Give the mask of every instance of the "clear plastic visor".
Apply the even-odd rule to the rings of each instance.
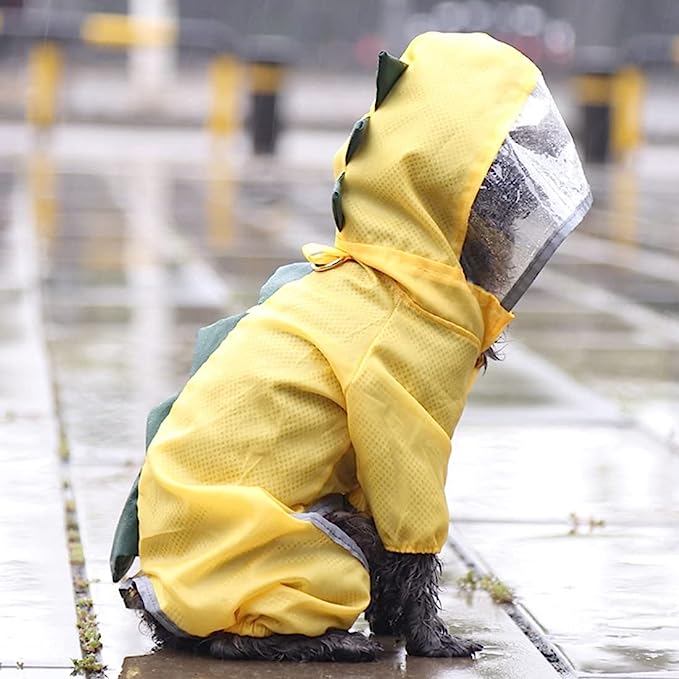
[[[591,206],[592,196],[572,138],[544,81],[541,77],[503,144],[482,183],[470,213],[467,234],[461,256],[461,262],[468,280],[482,287],[496,296],[507,310],[512,309],[565,238],[581,221]]]

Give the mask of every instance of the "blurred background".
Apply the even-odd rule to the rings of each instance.
[[[675,36],[679,7],[673,0],[594,0],[545,0],[537,4],[476,0],[433,2],[425,0],[348,0],[340,4],[302,0],[248,2],[244,0],[187,2],[164,0],[90,2],[71,0],[5,0],[0,43],[2,66],[0,85],[0,114],[4,117],[20,117],[26,107],[25,88],[35,84],[27,56],[42,38],[57,41],[61,68],[57,110],[61,121],[137,122],[200,124],[214,111],[214,92],[207,70],[217,56],[228,54],[245,61],[265,56],[290,65],[288,86],[280,94],[287,124],[347,124],[351,86],[374,72],[375,55],[383,47],[398,55],[413,36],[427,30],[456,31],[484,31],[516,46],[534,60],[555,84],[577,69],[611,70],[627,64],[654,71],[649,95],[673,80],[669,74],[679,54]],[[670,120],[649,111],[649,132],[676,132]],[[233,112],[239,121],[248,114],[242,101]],[[309,105],[305,86],[317,93],[315,105]],[[570,109],[569,96],[563,96],[565,108]],[[333,97],[335,86],[344,96]],[[326,91],[317,90],[322,81]],[[130,23],[119,20],[128,15]]]
[[[522,50],[540,66],[579,147],[596,200],[593,208],[521,302],[497,363],[478,381],[455,439],[449,477],[452,545],[514,588],[546,638],[578,677],[679,677],[679,659],[679,188],[679,0],[545,0],[541,2],[394,0],[0,0],[0,439],[0,527],[3,531],[0,625],[4,641],[0,664],[31,660],[36,667],[61,667],[65,657],[97,657],[114,670],[149,649],[109,583],[107,555],[119,510],[142,461],[145,413],[185,383],[196,328],[253,304],[263,280],[280,264],[300,260],[302,243],[333,241],[331,156],[373,101],[376,58],[382,48],[398,55],[414,35],[427,30],[488,32]],[[103,643],[85,643],[74,625],[84,609],[96,619]],[[488,614],[473,608],[471,629],[491,636]],[[452,615],[469,601],[458,600],[453,577],[444,604]],[[481,675],[504,655],[492,645],[478,666]],[[39,632],[56,642],[38,650],[32,640]]]

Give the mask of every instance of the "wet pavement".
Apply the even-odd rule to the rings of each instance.
[[[102,640],[101,658],[109,677],[205,677],[231,675],[493,677],[542,679],[559,676],[514,622],[484,591],[461,592],[456,583],[472,564],[481,572],[492,572],[516,591],[518,612],[541,628],[544,642],[564,651],[575,676],[679,678],[679,361],[679,208],[673,205],[677,176],[668,176],[679,152],[645,148],[633,164],[589,171],[597,201],[594,211],[521,303],[503,350],[504,359],[479,380],[455,438],[448,490],[453,529],[446,553],[444,613],[453,628],[486,644],[476,661],[448,661],[406,658],[402,648],[387,638],[385,658],[375,665],[282,667],[263,663],[220,663],[162,652],[154,654],[133,613],[123,608],[108,573],[108,550],[117,515],[143,456],[145,414],[184,383],[196,328],[254,303],[260,283],[278,265],[298,258],[301,243],[332,239],[328,197],[331,186],[330,159],[343,134],[289,132],[276,162],[250,158],[243,137],[221,146],[192,131],[107,130],[65,126],[40,143],[21,127],[0,127],[2,205],[0,209],[0,442],[0,491],[3,580],[0,585],[0,670],[16,677],[65,677],[79,652],[67,535],[75,514],[88,587]]]

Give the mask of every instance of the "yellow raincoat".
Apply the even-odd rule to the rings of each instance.
[[[341,229],[333,248],[307,246],[305,254],[319,269],[285,286],[246,315],[187,383],[152,441],[141,474],[138,500],[141,572],[134,580],[148,608],[171,629],[200,637],[219,630],[254,636],[282,633],[321,634],[330,628],[348,629],[369,603],[369,574],[359,558],[332,539],[304,513],[322,497],[337,492],[373,516],[387,550],[408,553],[437,553],[445,543],[449,518],[444,491],[451,441],[480,357],[512,318],[492,295],[467,283],[459,262],[469,211],[483,178],[539,76],[537,68],[516,50],[481,34],[428,34],[416,37],[400,59],[408,66],[376,109],[372,106],[360,145],[347,156],[347,143],[336,154],[334,169],[341,186]]]

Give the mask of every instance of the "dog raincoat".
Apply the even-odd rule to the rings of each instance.
[[[218,630],[260,637],[275,633],[322,634],[331,628],[348,629],[370,601],[370,584],[364,556],[353,541],[323,517],[322,499],[339,495],[373,516],[386,550],[403,553],[438,553],[446,540],[449,518],[444,491],[452,436],[483,355],[513,317],[509,310],[568,232],[580,221],[592,200],[572,143],[535,66],[517,51],[482,34],[426,34],[415,39],[399,60],[381,53],[375,103],[335,156],[332,209],[338,231],[334,247],[310,245],[303,250],[310,263],[283,269],[268,285],[259,304],[237,318],[221,322],[201,335],[193,374],[182,391],[156,413],[141,475],[120,522],[112,557],[115,579],[121,578],[138,546],[142,571],[131,579],[149,611],[174,633],[203,637]],[[132,536],[135,544],[126,552],[120,545]]]

